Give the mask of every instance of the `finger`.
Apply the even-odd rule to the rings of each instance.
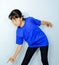
[[[52,27],[52,23],[50,23],[51,28]]]
[[[6,62],[8,63],[10,60],[10,59]]]
[[[47,28],[48,27],[51,25],[47,24]]]
[[[51,26],[52,28],[52,23]]]
[[[50,27],[52,27],[52,24],[50,24]]]

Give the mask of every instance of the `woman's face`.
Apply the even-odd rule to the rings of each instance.
[[[14,18],[16,19],[12,19],[13,24],[17,26],[20,26],[20,24],[22,20],[22,18]]]

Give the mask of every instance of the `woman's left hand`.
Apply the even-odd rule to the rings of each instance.
[[[52,27],[52,23],[48,22],[46,24],[47,27]]]

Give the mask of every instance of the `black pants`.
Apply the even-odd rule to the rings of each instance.
[[[26,52],[25,56],[21,65],[28,65],[28,64],[30,61],[33,55],[38,48],[29,48],[29,46]],[[48,46],[42,46],[44,47],[40,47],[41,56],[41,60],[43,65],[49,65],[48,62]]]

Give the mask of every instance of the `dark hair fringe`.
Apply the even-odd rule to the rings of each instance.
[[[24,21],[24,15],[21,14],[23,13],[19,10],[17,9],[13,9],[15,10],[12,10],[8,17],[9,19],[21,17],[20,18],[22,17]]]

